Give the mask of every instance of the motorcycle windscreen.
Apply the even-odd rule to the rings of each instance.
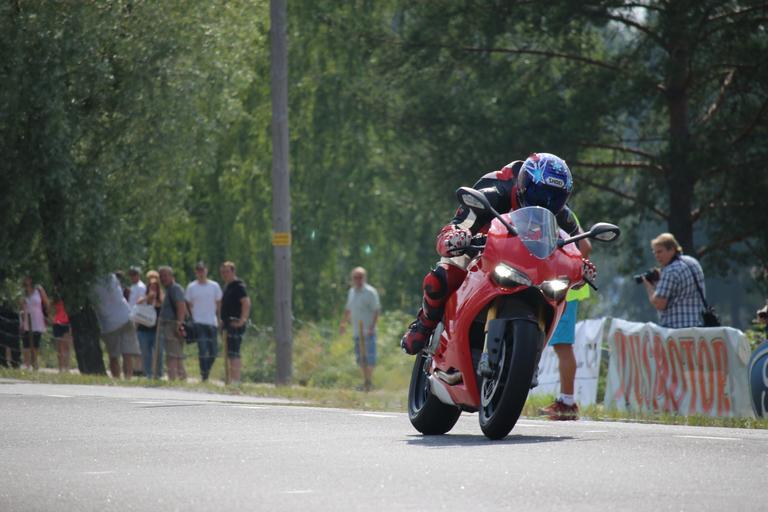
[[[554,252],[557,247],[558,235],[559,231],[555,216],[546,208],[538,207],[526,207],[514,211],[510,215],[510,220],[517,230],[519,238],[532,255],[540,259],[546,259]]]

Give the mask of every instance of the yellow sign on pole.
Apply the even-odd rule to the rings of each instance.
[[[291,232],[273,232],[272,237],[272,246],[291,246]]]

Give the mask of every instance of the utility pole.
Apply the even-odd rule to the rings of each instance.
[[[276,339],[277,385],[289,385],[292,377],[292,313],[291,242],[288,113],[287,82],[287,59],[286,0],[270,0],[271,83],[272,117],[272,211],[273,225],[272,240],[274,260],[274,330]]]

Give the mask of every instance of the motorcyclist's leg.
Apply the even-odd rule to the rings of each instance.
[[[401,346],[406,353],[415,354],[422,350],[437,325],[442,319],[445,304],[452,294],[459,288],[467,273],[465,269],[449,263],[442,262],[426,275],[423,282],[423,302],[416,319],[410,326],[401,340]]]
[[[467,274],[467,271],[454,265],[441,263],[425,277],[423,284],[423,303],[422,307],[423,317],[433,328],[442,320],[445,304],[452,294],[459,288]]]

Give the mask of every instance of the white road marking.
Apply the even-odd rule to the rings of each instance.
[[[699,439],[718,440],[733,441],[737,441],[741,438],[723,437],[707,436],[685,435],[676,435],[674,437],[682,438]]]
[[[519,423],[517,423],[516,422],[515,427],[530,427],[539,428],[547,426],[548,425],[540,424],[539,424]]]
[[[72,398],[72,396],[68,395],[49,394],[43,395],[47,397],[62,398]]]
[[[355,416],[369,417],[376,418],[396,418],[397,416],[381,414],[363,413],[356,413]]]
[[[583,433],[607,433],[610,431],[604,430],[592,430],[588,431],[584,431]]]

